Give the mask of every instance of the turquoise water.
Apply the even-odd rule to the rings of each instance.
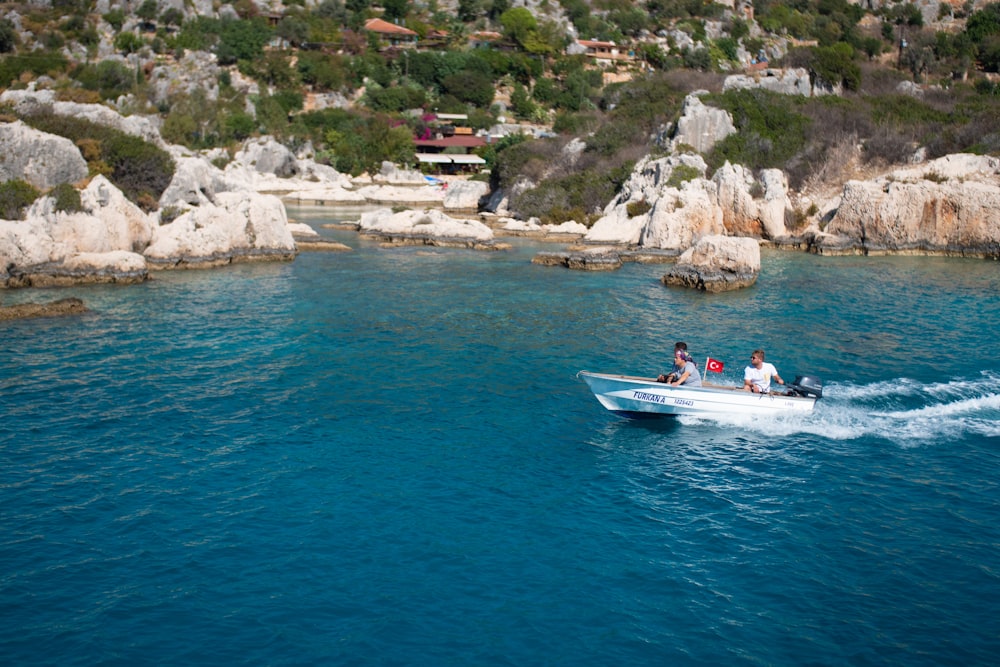
[[[718,296],[665,288],[658,281],[664,267],[629,265],[614,273],[582,273],[531,265],[538,246],[523,240],[502,254],[422,248],[385,249],[345,232],[322,232],[356,248],[351,254],[303,253],[292,263],[160,274],[146,285],[3,293],[4,303],[80,295],[92,311],[83,317],[3,323],[0,356],[0,656],[5,664],[752,665],[989,665],[1000,655],[1000,301],[997,263],[940,258],[827,258],[767,251],[756,287]],[[823,377],[827,393],[811,415],[769,419],[627,421],[604,411],[575,374],[579,370],[653,374],[665,368],[676,339],[686,340],[700,366],[708,355],[727,364],[721,380],[736,383],[752,349],[763,346],[784,377],[810,372]],[[332,214],[315,209],[291,209],[292,216],[320,225]]]

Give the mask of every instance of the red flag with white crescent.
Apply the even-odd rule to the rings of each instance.
[[[713,359],[709,357],[706,364],[706,370],[719,373],[723,372],[724,367],[724,363],[720,361]]]

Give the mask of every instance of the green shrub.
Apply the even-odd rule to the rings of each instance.
[[[139,204],[141,195],[147,195],[145,202],[158,199],[171,180],[175,167],[172,159],[166,151],[139,138],[109,127],[96,124],[86,120],[46,113],[25,116],[24,121],[38,130],[69,138],[81,148],[81,153],[87,161],[90,172],[104,174],[132,201]]]
[[[829,46],[817,47],[814,51],[811,66],[816,78],[823,83],[834,86],[841,84],[848,90],[859,90],[861,83],[861,69],[854,61],[854,49],[843,41]]]
[[[682,164],[674,167],[667,182],[667,187],[679,188],[681,184],[698,178],[702,175],[698,168],[691,166]]]
[[[117,32],[121,30],[124,24],[126,16],[123,10],[119,9],[113,9],[103,15],[102,18]]]
[[[467,70],[445,77],[441,82],[442,92],[453,95],[462,102],[481,108],[488,108],[492,102],[496,91],[496,87],[491,74]]]
[[[641,200],[628,202],[626,206],[628,217],[633,218],[647,213],[652,207],[650,203],[647,200],[643,199]]]
[[[0,20],[0,53],[5,53],[13,51],[18,42],[19,38],[16,28],[12,22],[5,18]]]
[[[485,167],[492,172],[496,168],[499,154],[506,149],[529,140],[529,137],[523,133],[504,135],[496,141],[485,146],[477,150],[478,155],[487,161]]]
[[[124,32],[118,34],[114,40],[114,45],[117,50],[127,55],[138,52],[145,46],[144,40],[133,32]]]
[[[229,19],[222,19],[219,41],[216,51],[220,64],[226,65],[233,64],[239,60],[251,62],[264,56],[264,47],[271,38],[273,32],[263,17],[255,17],[247,20]]]
[[[5,87],[18,80],[23,74],[28,73],[38,76],[61,73],[66,70],[68,63],[65,57],[58,53],[45,51],[34,51],[28,59],[17,54],[11,54],[0,58],[0,87]]]
[[[413,163],[415,159],[415,148],[412,134],[406,126],[391,127],[387,118],[381,116],[369,117],[360,117],[354,116],[341,128],[327,130],[323,137],[324,146],[317,152],[317,159],[327,160],[340,172],[357,176],[365,172],[376,174],[383,160],[399,164]]]
[[[237,112],[224,118],[224,125],[225,133],[230,137],[238,141],[242,141],[251,136],[256,131],[256,122],[253,117],[244,112]]]
[[[171,223],[186,211],[182,208],[175,205],[171,205],[162,208],[159,212],[160,216],[159,225],[165,225]]]
[[[794,106],[800,100],[758,89],[746,90],[734,90],[718,95],[709,96],[710,102],[729,111],[738,131],[715,145],[708,159],[709,165],[717,169],[726,161],[753,169],[781,167],[805,147],[806,131],[811,123],[808,117],[796,111]]]
[[[573,112],[563,111],[556,115],[553,125],[553,131],[560,134],[569,135],[584,135],[595,130],[599,125],[599,120],[594,112]]]
[[[948,112],[937,109],[926,103],[907,95],[898,94],[880,96],[871,99],[871,114],[874,121],[878,123],[900,123],[906,125],[914,125],[922,123],[949,123],[955,120]]]
[[[0,218],[8,220],[16,220],[23,219],[26,208],[32,204],[38,197],[40,192],[33,186],[20,178],[0,183]]]
[[[536,187],[512,198],[513,207],[527,216],[534,216],[556,223],[572,219],[587,225],[591,217],[598,215],[607,203],[615,196],[624,180],[631,172],[631,163],[613,169],[605,165],[564,174],[558,177],[541,181]]]
[[[80,194],[78,190],[68,183],[62,183],[53,188],[48,194],[55,199],[55,210],[68,213],[79,212],[83,210]]]
[[[111,168],[111,179],[120,190],[132,201],[149,208],[149,200],[156,201],[169,184],[174,172],[173,160],[167,152],[137,137],[119,133],[102,141],[102,157]]]
[[[103,99],[113,99],[131,92],[135,86],[136,78],[135,72],[123,64],[112,60],[105,60],[95,65],[89,64],[84,65],[71,72],[71,76],[77,80],[85,89],[98,92]]]
[[[367,106],[374,111],[391,112],[401,112],[409,109],[422,107],[426,102],[426,92],[420,88],[405,86],[395,86],[384,88],[374,85],[366,90],[364,99]]]

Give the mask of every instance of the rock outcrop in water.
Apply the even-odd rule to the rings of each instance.
[[[756,281],[760,270],[760,246],[754,239],[719,236],[709,236],[701,239],[679,257],[676,263],[661,279],[665,285],[688,287],[710,292],[730,291],[750,286]]]
[[[960,154],[948,156],[917,166],[896,170],[882,177],[868,181],[851,181],[845,184],[841,197],[823,233],[816,236],[815,249],[824,254],[850,253],[883,254],[932,253],[1000,258],[1000,158],[985,156]]]
[[[461,219],[453,218],[439,210],[429,209],[420,211],[408,210],[395,212],[385,208],[363,213],[356,227],[360,233],[390,245],[432,245],[448,247],[463,247],[477,249],[506,249],[508,245],[495,243],[493,230],[477,220]]]
[[[0,306],[0,321],[44,317],[54,317],[81,314],[87,310],[82,300],[78,298],[67,298],[44,304],[29,303],[6,306]]]
[[[680,251],[691,247],[696,240],[707,235],[727,235],[750,236],[777,241],[787,240],[791,237],[784,222],[792,208],[789,198],[787,180],[781,170],[763,170],[759,177],[740,165],[725,164],[709,179],[705,178],[706,164],[700,156],[688,154],[640,161],[629,179],[585,237],[587,241],[597,244],[613,243],[659,249]]]

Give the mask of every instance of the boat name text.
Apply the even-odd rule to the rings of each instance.
[[[640,391],[634,391],[634,399],[643,401],[663,404],[667,404],[666,398],[662,396]]]
[[[669,403],[674,405],[678,405],[690,407],[694,407],[694,401],[686,399],[676,398],[669,399],[663,396],[642,391],[633,390],[633,398],[637,400],[656,403],[665,405]]]

